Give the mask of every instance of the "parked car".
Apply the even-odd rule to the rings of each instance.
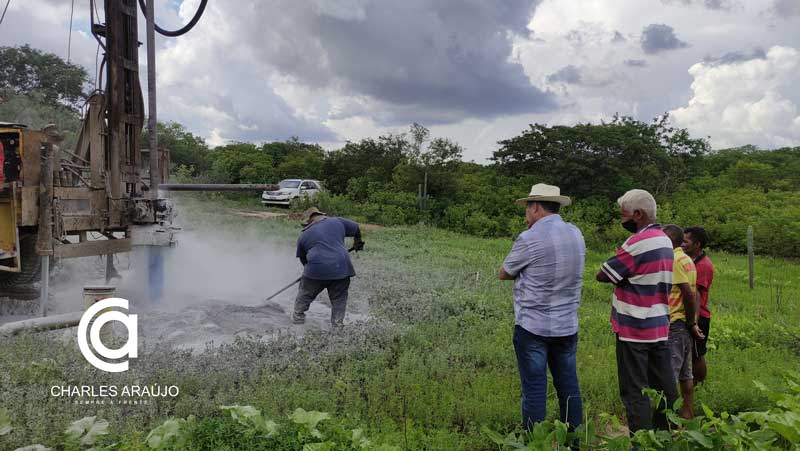
[[[264,191],[262,194],[262,205],[283,205],[288,206],[293,199],[303,196],[313,198],[321,189],[320,181],[307,179],[286,179],[279,182],[279,190],[275,191]]]

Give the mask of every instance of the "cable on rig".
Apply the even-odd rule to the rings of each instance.
[[[190,31],[197,23],[204,12],[208,0],[202,0],[197,10],[191,20],[183,27],[177,30],[166,30],[162,28],[157,24],[153,24],[155,29],[160,35],[171,37],[178,37]],[[139,4],[143,13],[147,18],[146,6],[144,0],[139,0]]]

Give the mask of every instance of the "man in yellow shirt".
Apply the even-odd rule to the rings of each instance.
[[[693,344],[692,335],[701,340],[702,334],[697,323],[698,310],[697,287],[697,274],[695,265],[691,258],[682,251],[683,231],[680,227],[671,224],[662,227],[663,232],[672,240],[674,251],[674,257],[672,281],[672,287],[669,298],[670,317],[669,344],[671,352],[674,379],[679,383],[683,402],[681,416],[685,418],[693,418],[693,389],[692,352]]]

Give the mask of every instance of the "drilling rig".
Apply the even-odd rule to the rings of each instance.
[[[165,149],[143,150],[140,142],[145,118],[143,97],[139,77],[138,10],[136,0],[104,0],[105,23],[95,15],[94,0],[90,0],[92,33],[103,50],[104,57],[99,74],[106,79],[88,98],[81,129],[74,149],[63,148],[61,135],[53,125],[41,130],[32,130],[20,124],[0,122],[0,143],[3,149],[0,182],[0,296],[40,281],[42,309],[46,300],[50,259],[56,259],[104,255],[107,259],[107,274],[113,271],[113,254],[130,251],[136,246],[164,247],[174,244],[173,209],[168,199],[159,195],[159,185],[168,180],[169,151]],[[192,27],[202,15],[207,0],[203,0],[193,19],[179,31],[166,31],[157,26],[152,16],[152,0],[148,2],[149,16],[143,0],[139,3],[148,21],[148,52],[153,52],[153,28],[166,36],[179,36]],[[150,133],[155,130],[154,57],[149,54],[150,116]],[[192,186],[164,184],[162,188],[192,190]],[[242,190],[262,190],[273,187],[249,185]],[[227,186],[219,190],[237,190],[237,187]]]

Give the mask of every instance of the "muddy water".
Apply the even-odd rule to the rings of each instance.
[[[164,252],[165,279],[164,296],[160,301],[150,301],[147,286],[147,255],[145,249],[115,256],[115,265],[122,278],[114,278],[110,284],[116,287],[116,296],[130,300],[132,313],[138,314],[140,344],[144,349],[168,346],[202,351],[210,346],[232,342],[238,336],[255,336],[268,340],[280,334],[302,335],[309,329],[330,329],[330,304],[325,292],[311,306],[304,325],[293,325],[290,319],[297,286],[289,289],[268,303],[264,299],[296,278],[302,270],[289,243],[268,240],[254,232],[230,235],[204,230],[191,230],[180,233],[178,246]],[[104,285],[105,257],[64,260],[52,274],[48,312],[53,315],[83,309],[82,290],[85,285]],[[360,296],[357,278],[352,284],[346,324],[367,319],[365,296]],[[16,312],[7,311],[0,315],[0,323],[27,318],[24,305],[35,307],[35,303],[24,304]],[[66,339],[74,339],[75,329],[59,332]]]

